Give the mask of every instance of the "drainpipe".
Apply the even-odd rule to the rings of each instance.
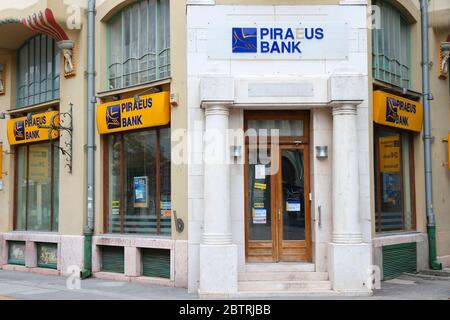
[[[88,12],[87,39],[87,104],[88,108],[87,117],[87,199],[86,207],[87,211],[87,223],[84,228],[84,266],[81,272],[81,279],[89,278],[92,274],[92,239],[94,228],[94,186],[94,164],[95,142],[94,131],[95,105],[96,101],[94,89],[95,66],[94,62],[95,50],[94,52],[95,36],[95,0],[88,0]]]
[[[421,28],[422,50],[422,70],[424,118],[424,154],[425,176],[425,192],[427,223],[427,227],[429,251],[429,265],[431,269],[436,270],[442,269],[441,263],[437,260],[436,247],[436,233],[435,216],[433,210],[432,176],[431,147],[432,140],[430,118],[430,101],[432,98],[429,85],[430,80],[429,69],[429,58],[428,19],[428,0],[420,0],[421,14]]]

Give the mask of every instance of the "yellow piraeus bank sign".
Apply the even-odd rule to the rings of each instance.
[[[408,99],[381,91],[374,91],[374,122],[379,124],[413,131],[420,132],[422,128],[423,116],[423,108],[421,103]]]
[[[45,141],[50,139],[55,139],[59,137],[59,132],[56,130],[52,131],[51,137],[49,137],[49,129],[44,128],[40,128],[40,126],[50,126],[52,117],[54,116],[54,125],[59,125],[59,120],[58,111],[50,111],[33,115],[32,114],[31,118],[25,117],[11,119],[7,123],[7,132],[8,140],[10,145],[16,145],[35,142]]]
[[[112,102],[98,105],[97,110],[97,126],[99,134],[104,134],[132,130],[167,125],[170,121],[170,103],[168,91],[154,94],[141,96],[139,101],[136,101],[132,98]]]

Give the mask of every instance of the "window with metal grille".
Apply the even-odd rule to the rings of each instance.
[[[101,246],[101,269],[103,272],[124,273],[124,247],[108,246]]]
[[[25,242],[23,241],[8,241],[8,264],[21,265],[25,266]]]
[[[411,28],[409,23],[405,20],[397,9],[393,6],[384,1],[374,1],[373,5],[379,6],[381,17],[380,29],[374,28],[372,31],[372,52],[373,62],[372,64],[373,78],[379,80],[404,88],[411,88]]]
[[[60,74],[59,66],[60,58],[60,51],[56,46],[55,41],[44,35],[39,35],[29,39],[18,51],[17,62],[17,108],[21,107],[38,104],[53,100],[59,98]]]
[[[170,279],[170,250],[164,249],[142,249],[142,270],[143,276],[152,277],[165,278]]]
[[[169,30],[170,26],[169,7],[169,0],[142,0],[127,7],[114,16],[108,23],[108,43],[109,50],[107,66],[108,77],[108,88],[111,89],[123,88],[166,78],[170,76],[170,35]]]

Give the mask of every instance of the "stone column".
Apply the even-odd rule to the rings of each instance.
[[[359,216],[359,182],[357,132],[356,118],[357,112],[357,105],[348,103],[333,106],[333,146],[332,179],[332,202],[334,211],[333,218],[333,230],[332,239],[333,243],[362,243],[362,237]]]
[[[200,279],[199,294],[204,295],[226,295],[237,291],[237,246],[232,244],[230,201],[230,175],[229,146],[227,138],[229,111],[227,103],[221,102],[209,102],[203,104],[205,108],[204,168],[204,227],[202,243],[200,247]]]
[[[334,290],[343,292],[368,293],[372,290],[366,285],[370,276],[369,269],[371,262],[370,245],[362,242],[361,224],[359,210],[359,182],[357,128],[357,102],[340,102],[332,105],[333,113],[332,180],[332,210],[333,226],[332,241],[329,245],[329,271]]]

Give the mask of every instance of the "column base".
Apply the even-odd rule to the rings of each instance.
[[[328,269],[331,283],[334,290],[345,294],[353,295],[366,295],[371,294],[372,291],[369,283],[372,281],[371,274],[371,245],[366,243],[354,244],[343,244],[329,243],[328,252]]]
[[[200,272],[199,295],[203,297],[211,295],[212,296],[224,296],[238,292],[237,291],[238,280],[237,263],[237,246],[233,244],[229,245],[208,245],[200,244]]]

